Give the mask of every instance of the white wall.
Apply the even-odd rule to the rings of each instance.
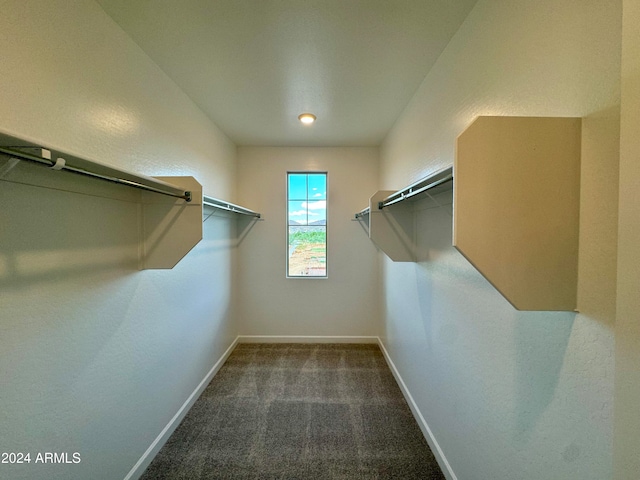
[[[441,209],[424,210],[417,214],[422,263],[397,265],[381,255],[381,274],[383,285],[383,341],[450,466],[450,474],[461,480],[536,479],[548,478],[601,480],[612,477],[614,338],[619,138],[621,2],[592,0],[480,0],[427,77],[381,148],[381,184],[384,189],[398,189],[434,170],[453,164],[455,138],[478,115],[559,116],[585,116],[583,128],[579,294],[579,314],[554,312],[518,312],[451,246],[451,218]]]
[[[616,329],[616,368],[614,458],[615,480],[636,480],[640,469],[640,456],[637,449],[640,444],[640,350],[640,323],[639,319],[640,305],[640,269],[638,260],[640,256],[640,235],[638,219],[640,215],[640,161],[640,140],[638,133],[640,122],[640,34],[638,27],[640,20],[640,3],[634,0],[624,0],[623,5],[622,58],[622,103],[620,175],[618,290]]]
[[[263,212],[264,221],[258,222],[244,239],[238,250],[238,308],[241,335],[310,336],[370,336],[377,334],[378,304],[377,262],[375,248],[358,222],[352,221],[353,214],[368,205],[368,198],[377,190],[378,176],[378,150],[374,148],[281,148],[239,147],[238,152],[238,197],[241,205]],[[286,175],[288,171],[328,171],[328,279],[285,279],[286,251]]]
[[[8,452],[32,452],[31,465],[0,465],[0,477],[16,479],[123,479],[236,336],[231,299],[234,254],[230,245],[235,230],[229,220],[217,216],[206,221],[203,241],[171,271],[137,271],[139,214],[137,205],[130,201],[123,188],[77,177],[77,184],[92,189],[89,195],[0,181],[0,425],[0,450]],[[194,175],[208,194],[234,200],[235,147],[193,104],[91,0],[0,1],[0,37],[3,71],[0,77],[0,129],[101,162],[150,175]],[[35,465],[36,452],[80,453],[82,462],[76,465]]]

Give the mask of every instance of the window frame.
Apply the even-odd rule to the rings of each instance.
[[[286,197],[285,220],[285,226],[286,230],[285,237],[285,247],[286,251],[285,264],[285,273],[286,279],[327,279],[329,271],[328,264],[329,251],[328,244],[328,223],[329,213],[328,200],[329,180],[327,171],[315,170],[302,171],[300,170],[291,170],[286,172]],[[290,201],[297,201],[289,198],[290,175],[313,175],[318,174],[324,175],[325,179],[325,212],[326,216],[324,228],[325,234],[325,271],[324,275],[290,275],[289,272],[289,219],[289,211]],[[307,197],[306,201],[309,201],[307,190]]]

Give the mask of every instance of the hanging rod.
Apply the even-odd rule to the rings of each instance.
[[[221,200],[205,195],[203,197],[203,204],[212,207],[240,214],[261,218],[261,214],[253,211],[244,207],[239,206],[232,203]]]
[[[378,203],[378,208],[382,209],[387,206],[403,201],[453,179],[453,167],[447,167],[391,195]]]
[[[370,207],[365,207],[364,209],[354,215],[355,219],[358,219],[365,216],[365,215],[369,215],[370,211]]]
[[[10,157],[46,166],[53,170],[62,170],[111,182],[182,199],[190,202],[192,198],[191,192],[179,188],[166,182],[139,174],[135,174],[61,152],[48,149],[8,135],[0,133],[0,153]]]

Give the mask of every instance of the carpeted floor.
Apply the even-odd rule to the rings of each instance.
[[[333,344],[239,344],[143,475],[141,479],[262,479],[380,479],[427,480],[444,478],[377,345]]]

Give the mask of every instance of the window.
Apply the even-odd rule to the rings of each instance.
[[[288,173],[287,204],[287,245],[288,249],[287,264],[287,277],[327,277],[327,271],[327,234],[327,173],[300,173]]]

